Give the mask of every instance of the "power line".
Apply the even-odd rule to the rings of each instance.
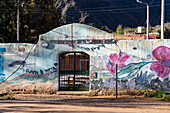
[[[137,12],[140,10],[130,11],[131,10],[138,9],[142,9],[147,8],[145,6],[141,6],[141,7],[125,8],[113,9],[106,9],[98,10],[94,10],[84,11],[89,13],[92,14],[98,14],[102,12],[117,13],[122,13],[133,12]],[[45,13],[55,12],[58,10],[53,10],[45,11],[44,9],[40,9],[39,7],[39,11],[33,11],[29,9],[26,13],[36,13],[34,14]],[[11,11],[8,9],[0,9],[0,12],[17,12],[15,11]],[[67,13],[68,11],[68,15],[74,15],[72,14],[70,13],[78,12],[80,11],[76,11],[68,10]],[[153,6],[149,6],[152,7],[158,7],[161,5],[151,5]],[[170,3],[169,4],[165,4],[167,7],[168,5],[169,7]]]
[[[147,7],[143,6],[140,6],[140,7],[126,8],[121,8],[111,9],[113,8],[108,9],[96,10],[88,10],[85,12],[91,13],[100,12],[98,11],[103,12],[107,12],[118,11],[127,10],[142,9]],[[58,10],[56,9],[57,10],[53,9],[52,11],[52,9],[48,11],[43,11],[46,9],[40,9],[39,7],[39,11],[33,11],[29,9],[28,12],[29,13],[41,13],[54,12]],[[9,11],[9,9],[0,9],[0,12],[5,11]],[[153,5],[149,7],[159,7],[160,5],[161,4],[157,5]],[[78,12],[80,11],[68,10],[68,12]],[[170,3],[169,4],[165,4],[167,7],[168,5],[169,7]],[[16,11],[11,11],[14,12]]]
[[[147,8],[144,6],[142,6],[140,7],[127,8],[123,8],[115,9],[110,9],[96,10],[90,10],[85,12],[96,12],[100,11],[101,12],[105,12],[109,11],[109,12],[114,10],[115,12],[115,10],[119,11],[124,10],[131,10],[138,9]],[[158,5],[153,5],[149,7],[156,7],[160,6],[160,4]],[[79,12],[77,11],[69,11],[68,9],[68,12]],[[170,3],[168,4],[164,4],[168,6],[169,5],[170,5]]]
[[[103,9],[107,8],[105,9],[114,8],[122,7],[135,6],[140,6],[136,4],[130,4],[132,5],[128,5],[116,6],[104,7],[99,7],[87,8],[82,8],[82,10],[95,9]]]
[[[104,9],[108,9],[109,10],[109,9],[117,8],[118,7],[122,8],[126,6],[127,7],[127,6],[133,6],[133,5],[139,6],[140,5],[132,4],[132,5],[124,5],[124,6],[112,6],[112,7],[95,7],[95,8],[83,8],[81,9],[82,10],[82,9],[97,9],[98,12],[98,9],[102,9],[103,11]],[[160,6],[160,4],[153,5],[149,7]],[[69,11],[75,11],[75,10],[69,10]],[[7,10],[7,9],[3,9],[3,10]],[[44,9],[41,9],[41,10],[44,10]],[[95,11],[95,10],[92,10],[92,11]],[[168,5],[169,3],[167,4]],[[166,5],[166,4],[165,4]],[[142,6],[143,7],[143,6]],[[39,8],[40,9],[40,8]]]
[[[85,8],[81,8],[82,10],[95,9],[101,9],[105,8],[103,9],[115,8],[122,7],[135,6],[139,6],[139,4],[130,4],[132,5],[127,5],[117,6],[103,7],[97,7]],[[24,1],[25,3],[29,2],[33,2],[31,1]],[[16,2],[14,1],[8,1],[11,2]],[[0,2],[4,2],[5,1],[0,1]],[[150,4],[153,4],[153,0],[152,3]],[[21,2],[22,2],[22,1],[21,0]]]
[[[115,6],[105,7],[107,6],[102,7],[98,7],[86,8],[81,8],[82,10],[95,9],[102,9],[115,8],[121,7],[122,9],[122,7],[135,6],[139,6],[139,4],[130,4],[132,5],[127,5]],[[153,4],[153,3],[154,2],[150,3]],[[150,6],[152,6],[151,4]]]
[[[143,7],[143,9],[147,7],[144,6],[142,7],[128,8],[121,9],[109,10],[100,10],[90,11],[92,12],[87,11],[88,13],[93,14],[97,14],[101,13],[102,12],[103,15],[105,12],[109,15],[108,12],[111,13],[121,13],[134,12],[141,12],[141,10],[133,10],[136,9],[142,9]],[[161,5],[155,5],[151,7],[157,7]],[[68,13],[70,15],[74,15],[72,13]],[[170,4],[166,4],[167,6],[170,5]],[[69,12],[69,11],[68,10],[68,12]],[[100,11],[101,11],[101,12],[100,12]]]

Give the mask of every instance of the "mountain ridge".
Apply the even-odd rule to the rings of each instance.
[[[120,24],[124,27],[129,27],[133,28],[139,26],[145,26],[146,28],[146,5],[142,4],[136,2],[136,0],[57,0],[56,5],[58,9],[60,8],[62,12],[62,16],[61,21],[62,25],[73,23],[82,23],[86,24],[91,25],[100,29],[102,26],[106,26],[110,29],[114,31],[115,31],[118,25]],[[150,8],[150,25],[153,26],[160,25],[161,21],[161,1],[151,0],[143,0],[143,2],[147,2],[149,4]],[[170,2],[166,1],[165,2],[165,22],[169,22],[170,21],[170,17],[168,16],[170,12],[170,6],[169,8]]]

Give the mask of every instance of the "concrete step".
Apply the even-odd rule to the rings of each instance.
[[[88,91],[58,91],[57,94],[62,95],[79,95],[88,94],[90,92]]]

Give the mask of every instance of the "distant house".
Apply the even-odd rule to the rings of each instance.
[[[141,34],[127,34],[125,35],[114,35],[115,40],[144,40],[145,39],[145,35]]]
[[[147,36],[144,34],[127,34],[123,35],[114,35],[115,40],[145,40]],[[152,34],[150,36],[149,34],[149,39],[157,39],[157,36],[159,35]]]
[[[149,34],[149,39],[157,39],[157,37],[158,35],[151,34],[150,36]],[[147,38],[146,34],[145,36],[145,40]]]

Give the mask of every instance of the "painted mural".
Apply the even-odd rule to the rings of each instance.
[[[94,66],[92,71],[97,71],[101,73],[96,80],[92,80],[93,85],[92,83],[94,89],[97,89],[100,82],[101,88],[101,89],[104,87],[108,88],[107,86],[111,87],[115,87],[116,69],[116,62],[118,65],[118,78],[119,88],[121,89],[125,89],[129,90],[134,89],[140,90],[145,89],[154,89],[154,90],[158,89],[163,90],[168,90],[169,92],[170,87],[169,72],[170,74],[169,67],[170,69],[169,62],[169,53],[170,48],[169,48],[165,46],[160,46],[153,50],[152,55],[152,59],[150,55],[147,56],[147,59],[140,58],[128,55],[128,54],[122,52],[118,54],[119,53],[111,53],[109,56],[108,61],[105,66],[108,68],[103,69],[95,67]],[[136,63],[133,62],[135,61]]]
[[[4,63],[4,58],[3,53],[6,52],[6,48],[0,48],[0,54],[1,52],[0,59],[0,81],[3,81],[5,78],[5,74],[3,73],[4,69],[4,65],[3,67]]]
[[[118,86],[119,90],[131,90],[158,89],[168,91],[170,91],[170,40],[114,40],[113,34],[111,34],[89,26],[81,24],[69,24],[52,30],[44,34],[40,35],[39,40],[37,44],[0,44],[0,88],[15,89],[36,90],[59,90],[59,71],[60,67],[59,62],[59,57],[60,53],[65,52],[84,52],[90,56],[89,73],[89,90],[111,89],[115,89],[116,65],[118,63]],[[79,60],[83,61],[82,59]]]

